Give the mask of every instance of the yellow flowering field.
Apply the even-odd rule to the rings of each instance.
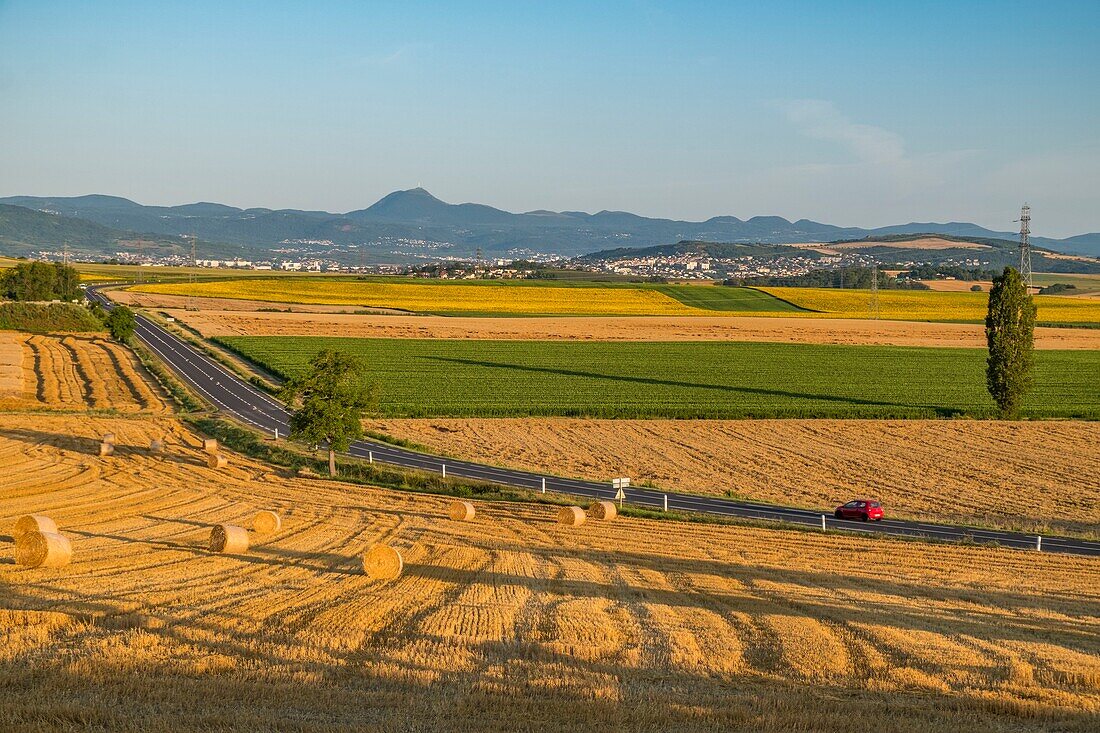
[[[714,313],[690,307],[656,290],[636,288],[627,288],[436,284],[280,278],[214,281],[195,283],[165,283],[134,286],[132,290],[149,293],[257,300],[261,301],[390,308],[414,312],[453,313],[578,315],[697,315]]]
[[[979,321],[985,318],[989,294],[982,292],[954,292],[883,290],[878,294],[880,318],[898,320],[959,321]],[[870,315],[870,292],[866,290],[854,290],[819,288],[765,287],[760,290],[793,304],[831,317],[866,318]],[[1100,301],[1081,298],[1034,295],[1038,310],[1037,321],[1042,322],[1069,323],[1100,323]]]

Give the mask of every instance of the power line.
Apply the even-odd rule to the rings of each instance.
[[[191,266],[188,273],[188,294],[185,309],[189,311],[193,311],[198,310],[194,299],[195,281],[195,271],[197,267],[196,252],[196,239],[195,235],[191,235]]]
[[[879,297],[878,268],[877,261],[872,264],[871,287],[870,300],[869,305],[870,317],[874,319],[879,319],[880,315]]]

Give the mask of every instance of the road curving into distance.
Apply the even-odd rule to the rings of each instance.
[[[137,316],[136,336],[191,388],[225,414],[265,432],[285,436],[289,434],[289,413],[284,404],[239,377],[192,345],[143,316]],[[448,476],[597,499],[612,499],[615,495],[610,479],[605,483],[557,477],[425,454],[385,443],[365,440],[354,443],[347,453],[353,457],[433,472],[444,472]],[[699,512],[721,516],[780,522],[822,528],[823,513],[809,510],[658,490],[633,486],[625,491],[626,503],[645,508],[666,509],[679,512]],[[896,520],[865,523],[832,518],[831,508],[823,523],[829,529],[903,537],[917,537],[959,542],[994,543],[1011,548],[1037,550],[1037,536],[991,529]],[[1041,541],[1041,551],[1096,556],[1100,556],[1100,542],[1044,535]],[[87,297],[110,309],[113,305],[99,289],[104,285],[87,288]]]

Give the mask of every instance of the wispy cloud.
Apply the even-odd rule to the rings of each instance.
[[[361,57],[355,63],[360,66],[377,67],[392,67],[411,62],[416,60],[431,48],[431,44],[420,42],[410,42],[380,53]]]
[[[896,133],[873,125],[854,122],[836,108],[833,102],[825,100],[800,99],[779,101],[776,105],[800,133],[815,139],[836,142],[848,148],[859,161],[880,164],[896,163],[905,159],[905,147],[903,138]]]

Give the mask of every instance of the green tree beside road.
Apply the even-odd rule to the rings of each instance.
[[[335,452],[348,450],[351,443],[363,436],[362,421],[366,413],[378,409],[378,388],[376,384],[364,384],[362,376],[362,363],[352,355],[339,351],[327,349],[319,352],[311,361],[308,371],[300,377],[289,380],[279,395],[294,410],[291,419],[291,437],[315,445],[326,444],[328,451],[330,476],[336,475]]]
[[[132,310],[125,306],[118,306],[110,311],[104,322],[112,337],[117,341],[125,343],[129,341],[134,332],[136,324],[135,316]]]
[[[1034,363],[1034,331],[1036,307],[1018,271],[1007,266],[1000,276],[995,277],[990,291],[986,327],[988,351],[987,366],[987,388],[1004,418],[1016,418],[1024,396],[1032,386]]]

